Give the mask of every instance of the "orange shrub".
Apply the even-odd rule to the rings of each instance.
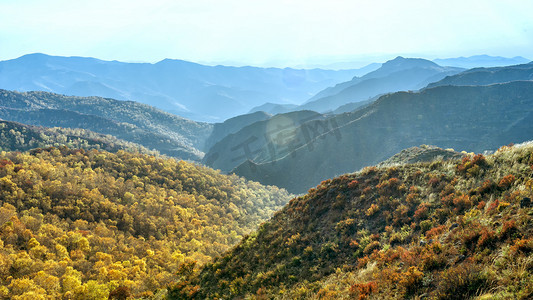
[[[427,239],[433,238],[443,233],[446,228],[446,226],[445,225],[441,225],[427,231],[426,234],[425,233]]]
[[[508,188],[516,179],[514,175],[510,174],[510,175],[505,176],[499,181],[498,186],[501,188]]]
[[[485,201],[480,201],[477,206],[477,208],[481,210],[482,209],[485,207],[486,203]]]
[[[481,235],[478,240],[477,245],[478,247],[482,247],[484,248],[493,246],[496,240],[494,231],[490,230],[486,228],[482,228],[481,233]]]
[[[515,220],[505,221],[500,232],[500,238],[503,239],[509,238],[513,236],[512,235],[518,231],[518,228],[516,224]]]
[[[439,178],[435,177],[431,177],[428,182],[428,184],[432,187],[436,187],[440,181],[439,182]]]
[[[460,173],[474,175],[478,173],[480,168],[487,166],[487,163],[484,156],[481,154],[477,154],[471,159],[467,156],[463,157],[461,162],[458,166],[457,164],[456,170]]]
[[[348,185],[349,188],[354,188],[360,183],[356,180],[352,180]]]
[[[372,187],[368,186],[370,187],[365,187],[363,190],[363,194],[367,194],[371,192],[372,191]]]
[[[495,199],[497,200],[491,202],[488,207],[487,210],[489,212],[490,212],[496,209],[497,208],[498,208],[500,203],[498,199]]]
[[[418,221],[419,220],[426,219],[428,216],[429,208],[428,204],[424,203],[421,203],[417,208],[414,214],[414,218]]]
[[[467,195],[461,195],[459,196],[454,198],[453,201],[454,208],[454,212],[459,213],[472,207],[472,203],[469,196]]]
[[[374,282],[369,282],[367,283],[360,283],[352,285],[349,290],[350,296],[355,298],[356,297],[360,300],[365,299],[371,295],[369,294],[371,294],[377,290],[377,284]]]

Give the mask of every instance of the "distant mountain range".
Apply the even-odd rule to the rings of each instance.
[[[450,66],[471,69],[469,68],[486,67],[509,66],[511,65],[522,64],[530,62],[532,60],[519,56],[508,58],[499,56],[479,55],[474,55],[476,56],[439,59],[434,59],[433,62],[443,66]]]
[[[105,61],[93,58],[51,56],[37,53],[23,56],[12,60],[0,61],[0,89],[23,91],[45,91],[67,95],[84,96],[97,96],[123,100],[132,100],[151,105],[166,111],[197,121],[220,122],[232,117],[261,110],[273,114],[298,110],[333,111],[343,105],[368,99],[384,93],[406,90],[415,90],[461,70],[453,67],[441,67],[422,59],[404,59],[399,57],[384,64],[374,63],[359,69],[339,70],[208,66],[180,60],[166,59],[157,63],[127,63],[115,61]],[[528,62],[524,57],[506,58],[481,55],[464,58],[434,60],[437,64],[449,66],[497,66]],[[276,103],[264,107],[265,103]]]
[[[73,128],[81,128],[104,134],[110,134],[120,139],[139,144],[149,149],[154,149],[163,154],[183,159],[198,161],[204,156],[203,149],[205,142],[212,130],[212,125],[188,120],[144,104],[131,101],[121,101],[112,99],[96,97],[81,97],[67,96],[45,92],[29,92],[21,93],[4,90],[0,90],[0,119],[38,126]]]
[[[221,122],[228,118],[246,113],[254,107],[268,102],[285,103],[302,103],[324,88],[348,80],[360,72],[356,70],[335,70],[275,68],[207,66],[180,60],[166,59],[155,64],[143,63],[127,63],[115,61],[105,61],[92,58],[51,56],[43,54],[29,54],[16,59],[0,62],[0,88],[9,90],[26,91],[44,91],[77,96],[96,96],[112,98],[120,100],[132,100],[151,105],[187,118],[199,121]]]
[[[312,97],[305,103],[296,107],[289,107],[282,105],[266,107],[266,112],[275,113],[302,110],[311,110],[323,113],[334,111],[340,107],[351,103],[355,103],[368,100],[383,94],[399,91],[417,90],[424,87],[429,83],[438,81],[447,76],[456,74],[464,70],[463,68],[447,67],[442,67],[428,60],[416,58],[408,58],[398,57],[394,59],[386,62],[379,68],[361,77],[355,77],[349,81],[340,83],[334,86],[324,89]],[[254,108],[253,112],[259,109]]]
[[[352,69],[357,71],[353,76],[362,76],[368,73],[377,69],[381,66],[381,63],[371,63],[361,67],[363,63],[360,61],[347,61],[343,62],[339,62],[326,64],[307,64],[295,66],[298,68],[310,69],[315,68],[333,70],[343,70]]]

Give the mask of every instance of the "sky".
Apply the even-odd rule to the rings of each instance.
[[[380,62],[398,55],[433,59],[484,54],[509,57],[520,56],[533,60],[533,1],[528,0],[344,0],[188,0],[0,0],[0,60],[13,59],[29,53],[45,53],[50,55],[95,57],[100,59],[133,62],[155,62],[168,58],[212,64],[270,66],[302,66],[328,64],[348,61],[366,63],[375,61]]]

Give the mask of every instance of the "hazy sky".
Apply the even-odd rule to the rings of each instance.
[[[76,56],[89,56],[107,60],[155,62],[165,58],[183,59],[192,61],[258,65],[294,65],[354,60],[369,61],[392,57],[397,55],[439,58],[484,54],[506,56],[523,56],[533,60],[533,0],[370,0],[366,1],[358,0],[180,0],[0,0],[0,60],[11,59],[29,53],[39,52],[53,55]]]

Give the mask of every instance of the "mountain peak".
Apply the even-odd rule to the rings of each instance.
[[[36,63],[38,62],[42,62],[42,61],[50,58],[50,55],[45,54],[41,53],[33,53],[29,54],[26,54],[15,59],[13,60],[18,60],[26,62]]]
[[[20,58],[39,58],[47,57],[51,56],[43,53],[28,53],[30,54],[26,54],[19,57]]]
[[[166,58],[156,63],[155,65],[169,65],[184,66],[201,65],[196,63],[178,59],[174,59]]]
[[[388,68],[400,69],[404,69],[416,67],[438,67],[438,65],[437,64],[425,59],[417,58],[405,58],[401,56],[399,56],[395,58],[384,63],[381,68],[390,69]]]

